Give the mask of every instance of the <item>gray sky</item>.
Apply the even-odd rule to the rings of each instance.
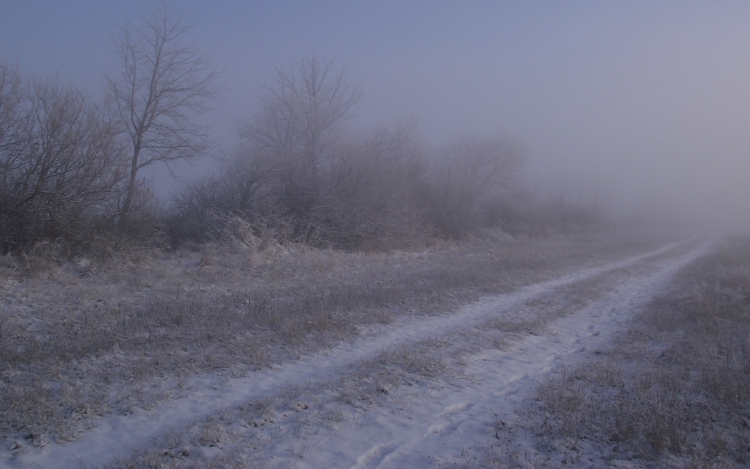
[[[263,82],[311,51],[349,63],[349,78],[363,90],[355,125],[364,128],[398,117],[416,118],[424,140],[437,145],[468,132],[480,135],[501,131],[525,144],[529,159],[529,174],[546,184],[595,193],[622,206],[665,207],[696,223],[750,228],[750,2],[636,1],[504,1],[220,1],[176,0],[173,7],[185,10],[186,20],[196,25],[189,36],[223,72],[220,80],[227,88],[207,118],[215,124],[215,137],[228,150],[234,143],[233,122],[253,114]],[[98,94],[106,71],[114,71],[114,58],[109,49],[109,37],[117,24],[155,6],[155,1],[76,0],[0,0],[0,60],[18,66],[24,74],[53,75]]]

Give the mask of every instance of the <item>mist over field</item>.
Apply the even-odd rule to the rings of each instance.
[[[748,467],[750,455],[750,70],[750,1],[349,1],[137,0],[0,0],[0,467],[394,468],[559,467]]]
[[[346,126],[363,133],[395,119],[413,123],[423,152],[433,153],[470,134],[480,139],[499,135],[519,146],[525,157],[523,185],[533,192],[603,209],[608,217],[708,232],[750,230],[750,153],[750,54],[749,5],[745,2],[379,2],[366,5],[340,1],[323,4],[287,1],[274,3],[176,1],[170,6],[191,29],[185,36],[217,71],[218,94],[196,121],[211,125],[210,136],[216,145],[189,164],[176,160],[172,170],[180,179],[176,181],[163,164],[145,168],[143,175],[153,177],[154,191],[166,202],[187,183],[220,170],[219,158],[234,153],[239,141],[237,126],[260,113],[262,96],[279,71],[288,71],[311,53],[346,70],[346,81],[362,91]],[[0,21],[0,60],[27,77],[52,77],[59,82],[74,84],[96,100],[102,93],[105,75],[116,73],[118,62],[110,39],[120,25],[138,21],[139,12],[147,16],[159,3],[145,0],[123,3],[85,1],[61,2],[35,1],[5,3]]]

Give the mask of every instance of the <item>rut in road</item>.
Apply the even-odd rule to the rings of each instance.
[[[549,326],[547,334],[528,335],[508,350],[491,350],[475,355],[467,364],[464,373],[469,378],[460,385],[431,390],[419,398],[419,405],[412,408],[407,416],[390,414],[387,409],[374,409],[364,417],[368,422],[366,435],[352,431],[339,431],[335,438],[337,447],[352,445],[368,436],[371,444],[360,452],[354,464],[339,465],[323,447],[296,467],[349,467],[360,469],[431,468],[440,463],[450,463],[467,448],[480,444],[489,438],[488,432],[500,421],[512,422],[520,409],[527,405],[540,379],[549,372],[572,364],[590,350],[595,350],[608,344],[613,335],[624,328],[635,312],[666,287],[675,273],[712,248],[706,243],[677,258],[661,263],[656,270],[646,275],[628,279],[614,291],[575,314],[559,319]],[[521,445],[532,445],[528,438]]]
[[[84,437],[71,443],[49,445],[40,450],[28,451],[14,458],[5,455],[0,461],[2,467],[88,467],[101,465],[145,446],[161,434],[212,414],[222,409],[282,393],[289,388],[331,379],[358,362],[371,359],[387,348],[447,335],[453,332],[472,327],[559,288],[598,276],[614,270],[635,265],[644,260],[675,251],[678,245],[671,244],[658,250],[581,271],[508,294],[490,297],[464,307],[452,314],[436,317],[411,317],[398,321],[375,336],[362,338],[298,361],[236,379],[226,380],[213,375],[197,376],[188,382],[189,397],[176,399],[148,411],[140,411],[128,416],[112,416],[104,419]],[[434,435],[450,435],[463,426],[456,422],[469,422],[477,404],[450,406],[435,413],[428,404],[433,401],[438,408],[444,403],[461,397],[462,402],[482,402],[482,397],[498,394],[485,386],[454,388],[456,396],[431,396],[419,410],[419,418],[413,418],[414,425],[403,425],[404,433],[398,439],[402,444],[386,443],[369,448],[362,457],[359,467],[397,467],[401,464],[413,465],[403,457],[422,453],[417,448],[434,439]],[[702,247],[661,262],[658,272],[645,278],[634,278],[609,301],[609,314],[589,308],[583,313],[561,320],[554,328],[559,331],[572,330],[588,324],[606,323],[630,311],[634,305],[649,299],[658,283],[704,252],[708,247]],[[507,395],[529,387],[536,376],[570,353],[565,346],[580,350],[582,345],[563,344],[565,332],[558,332],[559,342],[546,342],[540,337],[527,339],[524,344],[535,351],[530,355],[518,355],[518,348],[491,365],[490,375],[510,377],[507,383],[493,383],[489,387],[501,385]],[[476,358],[468,370],[481,375],[482,370]],[[510,372],[497,373],[497,366],[505,366]],[[515,374],[512,369],[520,366],[525,371]],[[430,421],[426,432],[420,425]],[[599,334],[598,339],[603,341],[607,334]],[[380,460],[379,466],[370,464],[376,460]]]

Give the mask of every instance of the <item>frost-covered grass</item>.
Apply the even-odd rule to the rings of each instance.
[[[496,351],[509,358],[516,355],[515,348],[529,337],[554,333],[549,327],[561,318],[577,314],[611,292],[625,279],[646,275],[662,261],[676,254],[672,250],[631,266],[592,276],[546,293],[534,295],[531,301],[518,303],[504,309],[487,305],[488,319],[474,324],[467,322],[447,334],[439,333],[428,339],[407,341],[401,346],[385,346],[367,358],[354,363],[341,373],[330,373],[327,380],[290,387],[270,398],[248,400],[191,423],[190,429],[150,446],[113,465],[119,467],[199,467],[210,464],[217,455],[234,455],[261,467],[348,467],[354,459],[371,460],[410,443],[410,426],[416,431],[417,440],[423,431],[440,433],[447,429],[443,423],[432,424],[433,415],[424,408],[426,398],[444,389],[450,394],[441,413],[445,418],[479,404],[470,397],[484,399],[484,393],[469,389],[484,383],[484,389],[499,392],[519,369],[533,374],[534,361],[546,362],[548,357],[532,348],[529,354],[520,352],[516,371],[496,369],[489,357]],[[452,451],[438,444],[439,448],[420,448],[415,450],[441,459]],[[564,354],[567,345],[558,345],[554,355]],[[462,434],[461,438],[473,443],[471,434]],[[476,376],[477,366],[486,373],[484,377]],[[412,338],[417,337],[413,330],[405,330]],[[497,381],[497,387],[487,380],[488,376]],[[417,326],[431,322],[424,317]],[[407,467],[393,462],[388,467]],[[437,462],[434,458],[428,467],[434,467]],[[358,442],[351,448],[352,437]]]
[[[699,260],[679,275],[673,289],[653,301],[614,343],[588,360],[557,373],[538,387],[538,401],[526,411],[519,426],[536,437],[533,450],[514,448],[510,441],[489,443],[482,457],[484,467],[549,467],[591,465],[603,467],[747,467],[750,463],[750,238],[728,240],[712,255]],[[506,422],[498,422],[497,428],[502,429]]]
[[[443,244],[424,251],[371,254],[367,255],[272,246],[261,252],[228,246],[206,246],[174,253],[153,251],[129,253],[98,264],[84,259],[61,264],[51,260],[22,263],[6,258],[0,267],[0,430],[8,446],[18,437],[42,447],[50,441],[74,440],[102,415],[147,409],[180,396],[182,385],[190,376],[208,372],[235,376],[305,355],[359,335],[365,326],[385,323],[404,315],[440,313],[487,294],[505,292],[586,265],[644,250],[646,243],[598,238],[519,239],[492,236],[460,244]],[[410,365],[426,370],[439,370],[439,362],[417,354]]]

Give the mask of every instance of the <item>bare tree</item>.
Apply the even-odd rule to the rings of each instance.
[[[296,67],[289,71],[277,70],[276,78],[267,86],[260,113],[249,122],[239,125],[239,134],[243,140],[248,158],[262,160],[261,166],[268,172],[293,211],[309,209],[308,204],[318,196],[321,182],[321,172],[330,165],[333,146],[339,136],[345,121],[352,116],[361,93],[358,88],[349,84],[346,79],[346,67],[338,68],[334,61],[321,61],[314,53],[296,63]]]
[[[120,223],[124,226],[132,209],[138,186],[138,172],[144,167],[158,163],[168,164],[177,160],[194,158],[210,148],[209,127],[195,122],[195,116],[206,110],[207,101],[215,98],[218,92],[215,82],[217,71],[210,67],[195,45],[185,43],[184,39],[191,27],[183,24],[181,16],[173,17],[167,5],[163,5],[149,17],[141,16],[139,25],[127,24],[112,38],[113,48],[120,62],[119,76],[107,78],[108,94],[116,117],[125,131],[130,149],[128,184],[120,212]]]
[[[117,213],[117,195],[121,177],[118,166],[122,153],[114,128],[104,115],[100,107],[90,104],[81,92],[70,86],[62,86],[48,80],[22,81],[16,72],[0,66],[0,251],[15,250],[31,243],[50,238],[62,238],[74,243],[82,240],[93,228],[92,223],[105,222]]]

